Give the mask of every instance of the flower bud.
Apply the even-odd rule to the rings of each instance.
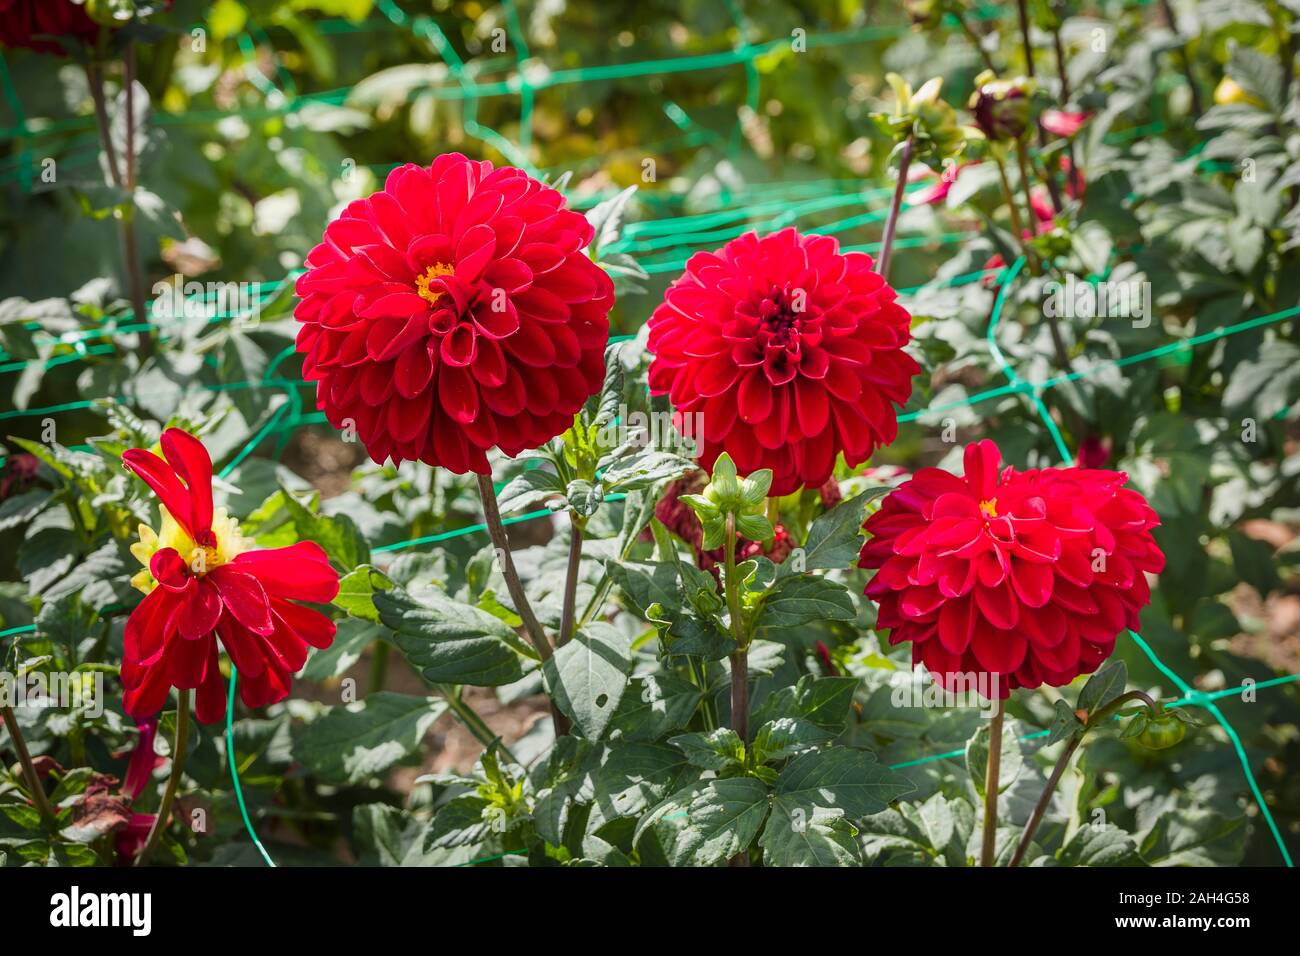
[[[972,95],[969,106],[973,113],[976,125],[991,142],[999,142],[1021,138],[1030,124],[1032,81],[1022,77],[1006,80],[998,80],[986,71],[977,82],[976,90]]]
[[[938,25],[944,12],[945,5],[943,0],[904,0],[903,7],[912,24],[918,27],[934,27]]]

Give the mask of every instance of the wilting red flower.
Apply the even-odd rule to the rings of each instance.
[[[938,684],[956,691],[970,675],[995,675],[1001,697],[1018,687],[1059,686],[1096,669],[1113,650],[1118,633],[1138,626],[1138,613],[1151,599],[1144,572],[1159,573],[1165,561],[1150,531],[1160,521],[1141,494],[1123,487],[1128,477],[1120,472],[1074,468],[1017,471],[1009,466],[999,473],[1000,452],[987,440],[966,447],[964,478],[936,468],[925,468],[885,498],[880,509],[863,524],[870,537],[861,550],[859,566],[879,569],[864,592],[878,605],[878,626],[891,629],[890,644],[913,642],[913,663],[924,663]]]
[[[155,753],[154,745],[158,729],[158,719],[156,715],[136,722],[139,735],[137,743],[130,755],[127,769],[121,788],[122,797],[131,803],[138,799],[152,778],[153,770],[166,760]],[[133,860],[144,846],[157,815],[132,812],[121,827],[115,831],[115,849],[119,863],[127,863]]]
[[[218,642],[239,670],[241,698],[249,708],[282,701],[289,693],[291,675],[305,664],[308,645],[323,649],[331,644],[336,629],[329,618],[294,601],[328,603],[338,593],[338,578],[318,544],[306,541],[282,548],[259,550],[239,533],[237,522],[212,504],[212,462],[201,441],[173,427],[163,433],[160,444],[166,460],[140,448],[123,452],[124,466],[144,480],[160,499],[161,531],[140,525],[140,541],[130,549],[145,567],[131,582],[147,595],[127,619],[122,672],[125,711],[136,718],[158,713],[172,688],[197,689],[194,712],[201,722],[214,722],[225,716],[226,696],[218,662]]]
[[[765,467],[773,470],[772,496],[788,494],[802,486],[817,488],[829,478],[841,451],[851,466],[866,460],[877,446],[891,442],[898,432],[894,403],[906,403],[918,364],[902,350],[910,338],[910,317],[864,253],[840,253],[835,238],[800,234],[792,228],[764,237],[748,232],[714,253],[695,253],[651,317],[648,346],[654,357],[648,373],[651,394],[668,394],[679,415],[702,413],[701,467],[709,470],[722,450],[728,452],[743,475]]]
[[[439,156],[428,169],[407,163],[391,172],[383,190],[348,205],[307,258],[308,270],[297,281],[298,350],[304,354],[303,377],[317,383],[317,404],[336,428],[351,424],[375,462],[417,460],[459,472],[489,473],[486,451],[495,446],[510,456],[537,446],[570,428],[575,414],[604,381],[603,353],[614,294],[612,281],[584,252],[594,233],[584,216],[564,208],[561,194],[512,167],[497,168],[453,153]]]

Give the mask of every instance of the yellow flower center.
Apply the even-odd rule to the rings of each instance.
[[[987,517],[993,517],[997,516],[997,498],[991,498],[980,502],[979,507],[981,512]]]
[[[144,567],[131,580],[132,585],[144,593],[149,593],[157,584],[150,570],[150,561],[155,553],[163,549],[172,548],[185,561],[193,575],[201,577],[215,568],[231,561],[240,554],[254,546],[254,541],[240,534],[237,520],[229,516],[223,507],[215,511],[211,529],[216,544],[203,545],[196,543],[164,507],[160,507],[162,522],[158,532],[143,524],[139,526],[139,541],[131,546],[130,551]]]
[[[440,290],[430,290],[430,284],[433,279],[440,277],[454,274],[455,270],[454,265],[438,262],[428,267],[422,275],[416,277],[415,282],[417,293],[431,304],[435,304],[443,294]]]

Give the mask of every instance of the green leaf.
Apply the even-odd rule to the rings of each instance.
[[[616,586],[621,590],[636,612],[643,618],[651,605],[657,603],[666,608],[680,607],[676,566],[671,562],[625,562],[610,560],[605,565],[607,573]]]
[[[380,621],[379,613],[374,603],[375,592],[392,589],[393,583],[386,574],[373,566],[366,564],[359,567],[340,578],[339,593],[332,603],[352,616],[376,623]]]
[[[809,806],[793,798],[778,794],[773,800],[770,815],[759,841],[764,851],[763,863],[768,866],[857,866],[861,864],[861,852],[856,837],[858,831],[845,817],[843,811],[822,806]]]
[[[673,737],[667,742],[683,752],[691,764],[702,769],[720,772],[744,766],[745,746],[735,731],[729,728],[718,728],[707,732],[694,732]]]
[[[500,826],[504,821],[503,817],[494,815],[494,805],[488,800],[479,796],[470,795],[455,798],[438,810],[429,829],[424,846],[425,850],[452,848],[481,843],[492,835],[494,821]]]
[[[893,801],[913,791],[915,787],[907,778],[879,763],[873,752],[846,747],[838,747],[804,754],[792,760],[780,774],[776,787],[776,794],[798,806],[821,807],[841,810],[854,820],[884,810]]]
[[[380,691],[373,693],[357,703],[337,707],[302,729],[293,746],[294,757],[316,775],[331,783],[360,784],[384,772],[401,759],[417,750],[431,725],[446,709],[445,701]]]
[[[589,517],[597,511],[604,500],[604,492],[601,483],[580,478],[570,481],[565,490],[565,497],[568,507],[582,517]]]
[[[760,724],[783,717],[792,717],[807,721],[833,736],[843,733],[847,726],[854,695],[860,682],[856,677],[830,677],[818,678],[804,674],[794,687],[786,687],[769,696],[753,715],[754,722]]]
[[[670,797],[649,813],[638,826],[635,844],[646,827],[653,827],[670,865],[706,867],[721,863],[751,846],[769,812],[768,788],[751,776],[703,781]]]
[[[789,757],[832,738],[833,734],[809,721],[791,717],[783,717],[766,723],[759,729],[752,746],[755,762],[760,764]]]
[[[698,687],[669,673],[664,673],[635,679],[630,682],[611,721],[611,729],[619,734],[619,739],[627,741],[647,741],[659,739],[669,732],[686,726],[700,703],[702,692]]]
[[[698,776],[698,771],[691,768],[684,755],[675,748],[661,744],[631,743],[611,746],[591,776],[594,798],[605,820],[640,815],[680,787],[686,775]]]
[[[367,804],[354,807],[352,814],[354,838],[361,850],[359,863],[370,866],[423,866],[438,865],[440,855],[425,851],[425,842],[429,824],[397,808],[381,804]]]
[[[889,488],[873,488],[838,504],[821,515],[811,524],[803,550],[802,570],[841,569],[853,566],[856,562],[863,542],[860,534],[867,504],[886,493]]]
[[[648,488],[668,480],[679,478],[697,469],[696,464],[689,459],[667,452],[655,450],[647,450],[614,460],[603,470],[602,479],[606,488],[611,491],[625,491]]]
[[[1083,709],[1091,717],[1124,692],[1127,684],[1127,669],[1125,663],[1118,658],[1112,658],[1093,674],[1080,692],[1076,709]]]
[[[40,488],[35,488],[8,498],[0,504],[0,531],[19,526],[26,523],[42,512],[52,499],[51,491]]]
[[[830,621],[851,621],[857,616],[851,594],[843,584],[814,574],[781,577],[770,589],[756,624],[756,628],[797,628],[813,622]]]
[[[393,590],[376,592],[373,599],[383,624],[394,631],[394,641],[410,664],[431,682],[498,686],[518,681],[524,674],[517,649],[519,640],[514,631],[496,617],[482,610],[434,593],[424,593],[419,600],[396,586]]]
[[[84,604],[77,595],[66,595],[44,605],[35,619],[38,633],[50,640],[56,647],[60,648],[69,660],[77,658],[76,650],[82,642],[98,632],[96,609]]]
[[[1273,549],[1266,543],[1233,530],[1229,532],[1228,539],[1234,566],[1243,581],[1250,585],[1263,597],[1283,586],[1277,570]]]
[[[322,649],[314,648],[301,674],[304,679],[317,682],[321,682],[341,677],[359,661],[366,650],[377,640],[388,640],[388,632],[381,625],[357,618],[344,618],[338,622],[334,639],[328,648]]]
[[[543,669],[548,689],[558,707],[571,718],[587,740],[598,740],[616,711],[626,688],[632,665],[629,637],[609,624],[595,622],[580,630],[571,641],[556,650]]]
[[[522,472],[505,485],[498,494],[498,505],[501,513],[506,514],[532,508],[544,502],[547,498],[565,494],[565,488],[559,477],[554,472],[539,468],[532,468]]]
[[[1107,867],[1118,866],[1144,866],[1133,839],[1128,834],[1111,824],[1096,825],[1089,824],[1080,828],[1057,854],[1058,859],[1062,865]]]
[[[1050,745],[1065,740],[1084,728],[1084,724],[1079,720],[1074,711],[1066,701],[1058,698],[1054,704],[1054,717],[1050,727],[1050,733],[1046,744]]]
[[[331,516],[312,513],[285,489],[284,494],[284,503],[289,512],[300,540],[310,540],[320,545],[332,562],[345,571],[350,571],[370,560],[369,546],[364,536],[350,517],[345,514]]]
[[[965,754],[967,769],[976,792],[982,800],[985,792],[985,781],[990,751],[991,724],[982,724],[966,744]],[[1019,742],[1013,729],[1005,724],[1002,731],[998,786],[999,793],[1005,792],[1015,781],[1021,772],[1023,760]]]

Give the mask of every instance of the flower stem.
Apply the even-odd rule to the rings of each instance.
[[[521,618],[526,634],[544,664],[551,658],[553,651],[548,639],[529,602],[511,555],[508,538],[501,518],[495,491],[490,475],[476,475],[486,525],[491,539],[498,556],[498,562],[510,596]],[[552,724],[557,738],[566,735],[570,728],[569,720],[551,699]]]
[[[438,684],[437,688],[443,695],[453,713],[458,717],[466,728],[486,749],[494,745],[514,763],[520,763],[503,740],[463,698],[462,689],[454,685]]]
[[[133,865],[140,866],[146,862],[161,840],[162,835],[168,824],[172,806],[183,772],[187,749],[191,691],[187,689],[179,689],[178,694],[178,702],[175,740],[173,748],[171,773],[154,821],[145,844],[135,859]]]
[[[749,711],[748,688],[747,642],[744,631],[738,583],[736,579],[736,520],[734,512],[728,512],[726,519],[724,547],[724,586],[729,613],[731,631],[738,648],[730,656],[731,694],[731,728],[744,744],[748,745],[748,723]],[[747,849],[743,849],[731,858],[730,865],[736,867],[749,867],[749,858]]]
[[[903,147],[899,160],[898,180],[893,196],[883,232],[879,258],[876,264],[876,272],[887,280],[895,232],[903,197],[907,183],[907,177],[914,146],[914,137],[910,134]]]
[[[577,585],[579,576],[585,520],[571,510],[569,514],[570,518],[570,542],[567,568],[563,598],[560,631],[557,638],[557,648],[567,643],[573,637]]]
[[[510,596],[522,620],[526,634],[543,661],[549,660],[552,654],[552,648],[540,623],[533,612],[513,561],[505,529],[502,523],[491,475],[476,475],[486,525],[491,539],[498,556],[498,562]]]
[[[1026,243],[1023,227],[1017,207],[1015,197],[1008,178],[1004,161],[996,149],[991,151],[999,174],[1003,195],[1007,203],[1009,218],[1016,242],[1028,259],[1033,255]]]
[[[994,865],[997,821],[1002,735],[1005,712],[1005,700],[999,697],[990,725],[989,745],[985,779],[985,791],[983,833],[980,867],[990,867]]]
[[[1018,12],[1023,52],[1026,63],[1026,76],[1032,79],[1035,75],[1035,69],[1032,44],[1030,34],[1030,25],[1026,0],[1018,0]]]
[[[46,826],[55,829],[55,816],[50,806],[39,776],[37,772],[14,712],[8,705],[0,707],[4,722],[14,746],[31,799]]]
[[[133,324],[146,323],[148,319],[134,220],[135,206],[136,171],[134,105],[134,47],[129,43],[124,54],[125,154],[120,167],[112,138],[101,63],[89,62],[85,68],[99,135],[111,183],[126,194],[125,209],[120,211],[118,218],[128,295],[131,302]],[[138,332],[140,339],[139,353],[142,360],[153,353],[153,339],[147,328]]]
[[[1026,204],[1026,210],[1030,232],[1032,238],[1038,218],[1033,206],[1031,166],[1023,139],[1018,138],[1015,143],[1015,152],[1020,175],[1023,198]]]
[[[371,694],[384,690],[386,682],[390,652],[390,646],[385,640],[377,640],[372,644],[368,687]]]
[[[990,72],[997,74],[998,72],[990,54],[984,47],[981,39],[965,18],[960,9],[954,9],[952,12],[966,36],[980,54],[985,66]]]
[[[1021,863],[1057,786],[1070,761],[1083,739],[1083,733],[1077,733],[1071,737],[1068,744],[1060,756],[1032,813],[1009,865],[1014,868]]]
[[[1192,65],[1192,60],[1186,44],[1179,43],[1178,50],[1182,70],[1189,87],[1193,118],[1199,118],[1203,113],[1200,95]],[[1178,37],[1177,22],[1170,0],[1160,0],[1163,13],[1170,31]]]
[[[1060,89],[1059,103],[1063,110],[1067,108],[1071,95],[1064,47],[1059,22],[1053,31],[1053,37]],[[1074,140],[1068,138],[1066,148],[1070,168],[1068,173],[1067,188],[1072,189],[1077,193],[1079,172],[1075,161]]]

